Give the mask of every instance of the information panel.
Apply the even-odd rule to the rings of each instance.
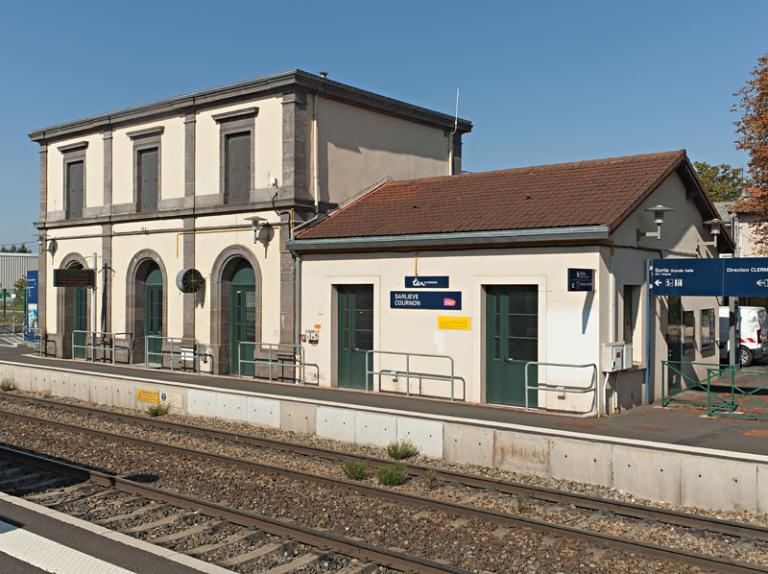
[[[95,287],[95,274],[94,270],[86,269],[53,269],[53,283],[54,287]]]
[[[666,295],[679,296],[743,296],[768,297],[768,258],[725,258],[723,259],[672,259],[654,260],[651,278],[652,295],[660,296]]]
[[[394,309],[426,309],[449,310],[462,310],[462,292],[441,291],[390,291],[390,306]]]
[[[568,292],[589,292],[594,290],[594,270],[588,269],[568,268]]]

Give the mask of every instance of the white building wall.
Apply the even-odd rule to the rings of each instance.
[[[485,340],[484,285],[536,284],[539,288],[539,361],[573,363],[598,363],[599,291],[591,294],[567,292],[567,267],[598,269],[599,256],[595,248],[575,248],[543,249],[461,251],[409,254],[306,255],[302,264],[302,331],[320,325],[320,343],[305,345],[307,361],[320,365],[321,385],[335,386],[336,340],[336,285],[365,283],[374,285],[375,321],[374,348],[378,350],[450,355],[454,358],[456,373],[467,380],[467,400],[478,403],[484,401]],[[463,306],[462,311],[401,309],[390,309],[390,291],[404,291],[404,276],[413,275],[417,263],[420,275],[449,275],[451,291],[462,291]],[[563,370],[552,368],[541,372],[540,379],[554,382],[568,380],[570,384],[589,384],[589,371]],[[552,394],[540,393],[540,404],[578,410],[588,410],[589,398],[558,399]],[[466,316],[471,318],[471,330],[438,330],[438,316]],[[446,396],[446,383],[434,383],[426,390]],[[446,369],[435,363],[423,362],[413,370]],[[376,368],[394,367],[393,361],[377,360]]]
[[[80,142],[87,142],[88,144],[85,150],[85,183],[86,195],[84,203],[84,208],[103,206],[104,178],[104,151],[103,136],[99,133],[93,133],[66,140],[58,141],[48,147],[47,160],[47,208],[48,212],[64,211],[64,155],[59,149]]]

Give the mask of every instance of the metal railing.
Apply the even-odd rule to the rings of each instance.
[[[102,332],[83,330],[73,330],[72,335],[72,358],[94,362],[100,361],[116,364],[118,351],[125,351],[127,355],[126,362],[130,363],[132,340],[133,334],[129,332]]]
[[[704,408],[707,416],[722,416],[747,419],[768,420],[768,374],[764,371],[719,364],[677,361],[661,361],[662,373],[662,405],[667,406],[674,403]]]
[[[213,374],[213,357],[208,353],[202,353],[196,339],[188,338],[171,337],[159,335],[146,335],[144,339],[144,362],[146,368],[167,368],[172,371],[179,370],[190,370],[196,373],[201,371],[201,363],[210,364],[209,372]]]
[[[319,365],[305,362],[304,350],[303,345],[266,343],[242,341],[238,343],[237,366],[237,373],[239,377],[263,378],[271,381],[275,380],[294,383],[319,385],[320,375]],[[315,376],[314,381],[310,382],[306,377],[307,368],[313,369]]]
[[[370,387],[373,380],[377,382],[376,388],[368,389],[378,392],[421,396],[433,398],[447,398],[443,396],[423,393],[423,381],[441,381],[450,383],[450,400],[466,401],[466,382],[464,378],[455,374],[454,358],[448,355],[413,353],[393,351],[365,350],[366,388]],[[448,362],[448,373],[436,373],[412,370],[412,358],[429,359]],[[376,355],[381,356],[389,356],[404,357],[404,368],[392,369],[388,368],[375,370],[373,360]],[[382,390],[382,378],[387,378],[394,382],[399,382],[400,377],[405,379],[405,391],[389,390]],[[458,380],[461,384],[461,398],[456,398],[455,384]],[[411,393],[411,379],[418,383],[418,393]]]
[[[576,413],[562,409],[557,410],[571,415],[576,414],[584,417],[593,416],[599,416],[598,385],[598,367],[595,363],[577,364],[533,361],[520,361],[512,359],[506,359],[510,363],[522,365],[524,370],[524,393],[525,397],[524,404],[526,410],[539,409],[539,406],[531,407],[530,394],[541,392],[553,392],[564,395],[569,394],[577,395],[593,393],[589,411]],[[590,386],[581,386],[542,382],[539,378],[538,367],[562,369],[591,369]],[[530,373],[531,367],[536,367],[537,375],[535,384],[531,384]],[[540,410],[552,411],[555,409],[541,408]]]

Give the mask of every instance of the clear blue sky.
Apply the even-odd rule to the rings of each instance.
[[[734,149],[734,91],[744,84],[759,55],[768,51],[768,0],[526,1],[491,2],[411,1],[238,2],[218,1],[8,1],[0,9],[0,219],[0,243],[30,241],[36,234],[30,223],[39,216],[38,148],[25,135],[35,128],[293,68],[328,72],[333,79],[451,114],[457,87],[461,89],[460,115],[474,122],[474,131],[465,138],[464,168],[473,171],[683,148],[696,160],[744,165],[746,157]]]

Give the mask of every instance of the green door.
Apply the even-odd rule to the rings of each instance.
[[[373,285],[349,285],[338,287],[338,354],[339,358],[338,369],[338,385],[341,387],[372,390],[372,377],[366,378],[366,351],[373,349]]]
[[[230,304],[231,330],[230,336],[231,346],[231,373],[249,376],[254,376],[254,364],[242,364],[242,373],[239,361],[239,356],[240,343],[245,342],[255,343],[256,339],[256,301],[255,274],[249,263],[243,261],[235,272],[231,282]],[[252,359],[254,345],[242,345],[243,359]]]
[[[73,342],[72,357],[80,359],[85,359],[89,353],[85,347],[87,338],[88,322],[88,298],[89,292],[87,288],[77,286],[74,290],[74,315],[73,330],[76,331],[73,335]]]
[[[680,296],[669,296],[667,302],[667,322],[668,368],[667,379],[669,392],[679,391],[682,386],[682,374],[684,370],[682,362],[683,354],[683,314],[681,300]]]
[[[526,362],[538,361],[538,285],[513,285],[511,286],[493,286],[487,288],[486,309],[486,401],[490,403],[525,406],[525,380]],[[530,364],[527,368],[529,386],[537,385],[538,367]],[[532,407],[537,406],[537,390],[529,390],[528,405]]]
[[[150,272],[145,281],[144,304],[144,326],[145,336],[150,337],[163,337],[163,285],[162,274],[159,268],[156,268]],[[147,360],[152,363],[162,363],[162,346],[163,342],[161,338],[149,338],[147,344],[148,355]]]

